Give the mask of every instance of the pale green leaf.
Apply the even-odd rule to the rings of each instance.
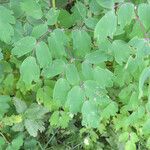
[[[66,67],[66,77],[69,83],[73,85],[75,85],[79,84],[80,79],[78,71],[75,65],[76,64],[68,64]]]
[[[64,105],[64,104],[67,99],[67,94],[70,89],[70,86],[67,80],[62,78],[61,78],[58,80],[57,81],[54,87],[53,96],[54,102],[55,100],[58,101],[63,107]]]
[[[147,31],[150,27],[150,14],[149,16],[150,12],[150,4],[142,3],[144,4],[140,4],[138,7],[138,14],[139,18],[142,22],[144,26],[146,29]]]
[[[121,27],[122,28],[126,27],[125,26],[130,24],[132,20],[135,16],[134,11],[134,5],[131,3],[126,3],[122,5],[121,5],[118,10],[117,12],[118,18],[118,22]]]
[[[63,73],[64,69],[65,71],[65,62],[61,59],[55,59],[50,66],[43,69],[42,74],[43,76],[47,78],[51,78],[60,74]]]
[[[143,87],[145,82],[150,76],[150,67],[146,67],[148,68],[145,68],[142,72],[140,76],[139,83],[139,97],[140,99],[143,95]]]
[[[63,31],[60,29],[55,29],[51,34],[49,38],[48,37],[48,41],[49,47],[53,57],[58,58],[64,56],[66,56],[66,52],[65,47],[67,43],[67,38]]]
[[[99,114],[97,105],[95,105],[95,103],[91,101],[86,101],[83,103],[82,110],[82,125],[88,126],[89,127],[98,128],[100,124],[100,114]]]
[[[22,113],[26,111],[25,110],[27,109],[27,106],[25,102],[24,101],[17,98],[14,98],[14,104],[16,108],[16,110],[18,113]]]
[[[28,16],[32,17],[36,19],[41,19],[42,15],[43,15],[42,12],[41,7],[38,2],[39,1],[31,0],[23,0],[21,3],[21,8],[26,14]]]
[[[38,131],[43,132],[45,128],[43,125],[43,122],[39,121],[32,120],[30,119],[26,119],[25,122],[25,127],[28,132],[31,136],[36,137],[38,135]]]
[[[77,1],[73,9],[73,16],[75,20],[81,20],[85,18],[87,13],[87,9],[83,3],[78,1],[78,3]]]
[[[88,28],[94,29],[99,20],[96,18],[91,17],[87,18],[84,20],[85,24]]]
[[[36,39],[33,37],[27,36],[23,38],[18,41],[14,44],[14,48],[12,50],[12,54],[18,56],[16,57],[20,57],[32,51],[36,44]]]
[[[40,70],[37,64],[36,65],[36,61],[34,57],[30,56],[26,58],[21,65],[20,68],[21,79],[23,80],[26,85],[30,85],[32,82],[33,81],[37,82],[39,79],[40,74]]]
[[[102,88],[109,87],[111,87],[113,84],[113,73],[107,69],[103,69],[97,66],[94,70],[93,72],[94,80],[98,82]]]
[[[105,53],[99,50],[97,50],[95,51],[90,53],[85,56],[85,61],[87,61],[89,63],[93,64],[97,64],[107,61],[107,60],[109,56]]]
[[[66,106],[68,107],[70,112],[73,113],[81,112],[81,108],[84,100],[85,100],[85,97],[83,89],[80,88],[82,87],[76,86],[75,86],[68,92]]]
[[[106,118],[107,119],[111,117],[109,116],[115,116],[118,110],[118,108],[117,103],[113,102],[110,102],[103,110],[101,114],[102,118]]]
[[[12,24],[15,24],[15,19],[13,15],[13,12],[10,10],[2,6],[0,6],[0,32],[1,30],[0,36],[0,40],[6,43],[9,43],[10,42],[12,37],[14,34],[14,30],[12,26]]]
[[[46,16],[47,20],[47,24],[49,25],[53,25],[57,23],[57,21],[60,11],[54,8],[52,8],[47,12]]]
[[[90,64],[85,61],[83,62],[81,68],[82,66],[82,73],[85,79],[88,80],[93,79],[93,71],[92,64]]]
[[[114,1],[112,0],[96,0],[99,5],[105,8],[113,9],[112,8],[114,4]]]
[[[93,80],[86,80],[83,85],[85,92],[86,95],[89,99],[93,99],[97,97],[97,96],[101,96],[102,98],[103,94],[105,94],[104,90],[100,87],[102,86],[95,81]]]
[[[46,43],[42,41],[36,45],[36,57],[41,68],[44,68],[52,64],[52,57],[49,49]]]
[[[113,55],[115,58],[116,62],[120,64],[121,66],[122,64],[122,63],[127,61],[129,57],[131,52],[130,48],[127,43],[126,43],[123,41],[119,40],[115,40],[111,45],[110,50],[113,54]]]
[[[87,32],[82,30],[74,30],[72,33],[73,43],[73,47],[75,55],[79,57],[84,57],[91,49],[91,39]]]
[[[32,31],[32,36],[38,39],[39,38],[48,31],[48,27],[47,24],[41,24],[36,26],[35,26]]]
[[[94,37],[101,41],[107,38],[107,36],[111,37],[112,39],[115,32],[116,32],[117,22],[117,18],[114,12],[115,11],[110,11],[106,13],[100,20],[97,24],[94,31]]]

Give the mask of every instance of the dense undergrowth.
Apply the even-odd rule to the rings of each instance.
[[[150,56],[150,45],[149,41],[150,33],[150,0],[144,0],[67,0],[1,0],[0,3],[0,150],[75,150],[79,149],[100,150],[146,150],[150,149]]]

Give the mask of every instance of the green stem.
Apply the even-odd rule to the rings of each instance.
[[[56,8],[56,1],[54,0],[52,0],[52,7],[55,8]]]
[[[8,145],[9,143],[9,142],[2,132],[0,132],[0,134],[6,142]]]

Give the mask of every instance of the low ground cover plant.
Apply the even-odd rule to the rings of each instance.
[[[150,45],[150,0],[47,0],[1,0],[0,3],[0,150],[82,150],[146,150],[150,149]]]

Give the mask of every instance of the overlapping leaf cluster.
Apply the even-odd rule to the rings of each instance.
[[[114,150],[118,149],[133,150],[143,150],[150,149],[150,64],[150,4],[149,0],[135,0],[131,1],[121,0],[83,0],[77,1],[71,0],[11,0],[0,2],[0,149],[14,150],[25,149],[87,149]]]

